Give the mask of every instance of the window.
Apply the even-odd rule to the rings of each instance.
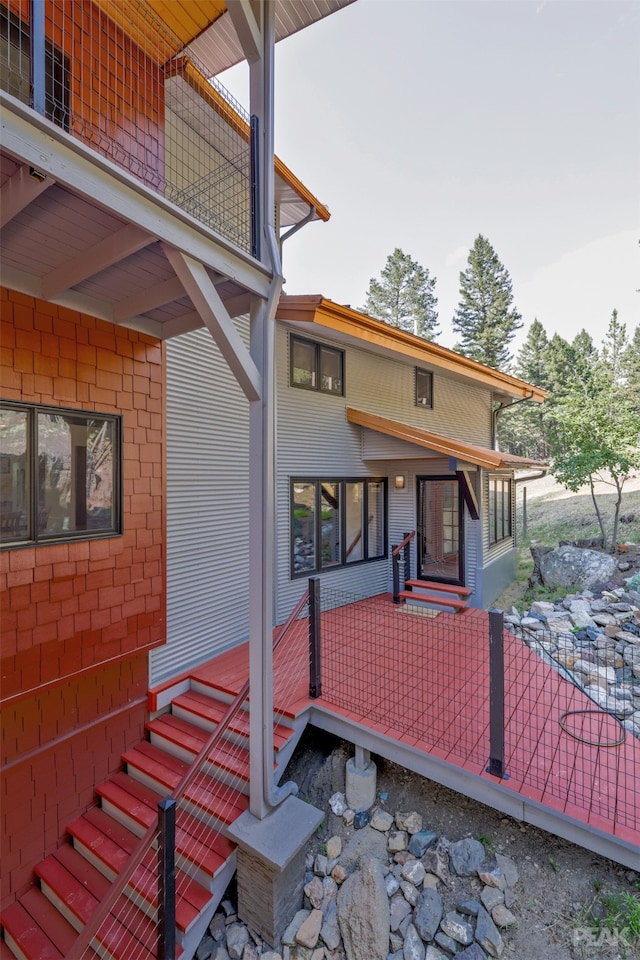
[[[344,395],[343,383],[344,375],[344,351],[329,347],[323,344],[297,337],[292,335],[290,341],[290,382],[292,386],[338,395]]]
[[[10,545],[113,535],[120,532],[120,417],[28,405],[4,403],[0,407],[0,543]]]
[[[496,543],[512,536],[512,479],[505,477],[490,477],[488,481],[489,485],[489,544]]]
[[[433,407],[433,372],[417,368],[415,369],[415,401],[417,406]]]
[[[4,5],[0,4],[0,88],[12,95],[27,105],[31,105],[30,82],[30,63],[31,51],[29,25],[10,13]],[[45,40],[44,56],[45,60],[45,116],[64,129],[69,130],[69,60],[47,40]]]
[[[292,480],[291,487],[291,576],[307,576],[323,570],[386,557],[386,479],[328,480]]]

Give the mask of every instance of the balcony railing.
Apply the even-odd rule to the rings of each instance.
[[[246,251],[251,253],[251,178],[248,116],[218,81],[207,79],[204,69],[144,0],[98,0],[94,3],[47,0],[32,5],[21,0],[0,3],[0,88],[26,104],[196,219]],[[33,24],[28,18],[33,9]]]

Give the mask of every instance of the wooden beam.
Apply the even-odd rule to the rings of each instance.
[[[261,33],[249,0],[227,0],[227,10],[232,22],[246,58],[249,64],[261,58],[262,46]]]
[[[0,190],[0,228],[5,226],[43,192],[51,186],[55,181],[47,176],[31,172],[35,169],[27,165],[22,165],[15,172],[2,186]]]
[[[76,254],[60,266],[51,271],[42,279],[42,296],[48,300],[80,283],[86,279],[119,262],[156,241],[154,236],[132,224],[128,224],[87,250]]]
[[[469,472],[465,470],[458,470],[456,473],[464,499],[472,519],[479,520],[479,507]]]
[[[185,295],[184,287],[176,276],[166,281],[138,291],[115,304],[113,310],[113,319],[115,323],[122,323],[128,318],[139,314],[143,314],[151,310],[181,298]]]
[[[204,265],[163,243],[163,250],[185,289],[204,324],[209,330],[228,365],[248,400],[260,400],[262,395],[262,379],[257,367],[231,319]]]

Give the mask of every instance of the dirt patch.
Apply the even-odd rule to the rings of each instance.
[[[605,896],[637,895],[639,875],[630,870],[535,828],[521,823],[477,802],[470,800],[382,758],[375,757],[378,773],[377,786],[380,805],[390,813],[414,810],[422,815],[425,828],[433,829],[453,841],[468,837],[479,839],[495,852],[505,854],[515,859],[519,872],[516,902],[511,908],[518,920],[517,926],[503,933],[506,947],[502,957],[512,960],[630,960],[640,958],[640,940],[628,949],[616,935],[594,935],[585,918],[589,910],[604,911],[599,905]],[[313,853],[320,852],[327,839],[334,835],[349,836],[354,832],[330,811],[329,798],[337,791],[345,791],[345,761],[354,754],[351,746],[313,729],[308,730],[285,776],[299,784],[301,797],[326,812],[325,822],[312,841]],[[452,901],[459,892],[454,889],[444,897]]]

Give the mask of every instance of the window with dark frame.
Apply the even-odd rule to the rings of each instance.
[[[336,395],[344,395],[344,351],[307,339],[291,335],[290,340],[290,385],[296,387]]]
[[[0,545],[8,546],[76,539],[98,538],[121,533],[121,420],[119,416],[15,403],[1,403],[0,408]]]
[[[296,479],[291,481],[290,493],[291,511],[291,577],[307,576],[332,568],[380,559],[387,556],[386,517],[387,486],[384,478],[350,479]]]
[[[431,408],[433,407],[433,372],[419,368],[415,368],[415,405]]]
[[[508,477],[489,477],[488,481],[489,489],[489,543],[493,544],[512,537],[512,503],[513,479]]]

